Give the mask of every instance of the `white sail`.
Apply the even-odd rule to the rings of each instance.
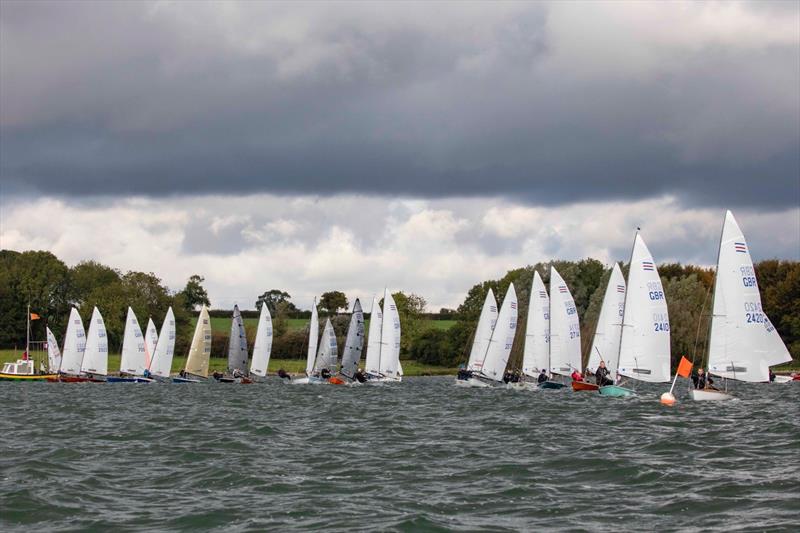
[[[52,373],[58,371],[61,365],[61,358],[62,360],[61,352],[55,337],[51,330],[47,326],[46,330],[47,340],[48,364],[48,371]]]
[[[364,333],[364,320],[363,313],[359,299],[357,298],[354,303],[347,335],[344,347],[340,373],[352,379],[357,371],[363,347]]]
[[[670,329],[667,305],[661,281],[651,254],[641,236],[637,233],[635,240],[630,263],[619,356],[618,371],[621,375],[648,382],[670,382]]]
[[[237,304],[234,307],[229,340],[228,351],[228,367],[229,373],[237,370],[241,372],[246,372],[248,365],[248,347],[244,322]]]
[[[185,371],[189,374],[201,377],[208,377],[209,365],[211,352],[212,336],[212,330],[207,307],[203,305],[199,314],[185,366]]]
[[[151,363],[155,350],[158,339],[158,331],[151,317],[149,318],[147,328],[145,332],[145,368],[150,368]]]
[[[569,376],[576,370],[581,372],[581,343],[579,319],[574,300],[566,283],[555,268],[551,264],[550,277],[550,373]]]
[[[367,348],[365,367],[367,372],[375,375],[379,374],[381,347],[381,335],[383,320],[383,315],[380,307],[377,298],[373,297],[371,311],[370,322],[368,331]]]
[[[391,294],[386,290],[384,295],[383,320],[381,335],[381,352],[379,366],[379,374],[386,377],[394,378],[399,377],[400,362],[399,353],[400,355],[401,328],[399,314],[396,304]]]
[[[120,363],[120,373],[135,375],[142,375],[145,368],[145,344],[143,335],[139,324],[134,312],[131,307],[128,307],[126,319]]]
[[[625,304],[626,284],[619,265],[615,263],[612,270],[604,296],[588,361],[587,368],[590,372],[595,373],[601,361],[604,361],[609,372],[612,377],[616,375],[621,332],[621,328]]]
[[[516,293],[513,283],[511,283],[504,298],[491,339],[488,345],[480,373],[484,376],[499,382],[503,379],[509,356],[512,348],[517,325],[518,305]]]
[[[81,365],[81,372],[88,374],[99,375],[108,375],[108,341],[104,321],[97,307],[94,307],[86,337],[85,351]]]
[[[273,330],[271,317],[267,304],[263,303],[261,308],[254,345],[250,371],[254,374],[262,377],[266,377],[273,340]]]
[[[61,363],[59,371],[64,374],[77,375],[81,372],[81,365],[84,354],[86,342],[86,336],[82,320],[76,308],[72,307],[71,311],[65,337]]]
[[[167,378],[170,376],[174,352],[176,330],[174,314],[171,306],[167,313],[159,335],[150,366],[150,372],[155,376]]]
[[[491,287],[486,296],[476,329],[474,338],[467,366],[467,370],[478,371],[482,368],[483,360],[497,320],[498,312],[497,303]]]
[[[330,319],[326,319],[325,328],[324,326],[322,337],[313,370],[313,374],[317,374],[326,369],[333,373],[338,362],[338,349],[336,336],[333,328]]]
[[[538,375],[541,370],[549,368],[550,338],[550,300],[540,275],[535,270],[532,283],[527,317],[525,341],[523,355],[522,371],[526,376],[534,377]]]
[[[319,325],[318,314],[316,304],[316,299],[314,299],[309,327],[308,348],[307,355],[306,374],[310,376],[312,373],[316,356],[319,336]]]
[[[727,210],[720,242],[717,273],[714,291],[714,304],[709,349],[708,371],[717,376],[744,381],[755,382],[769,381],[769,366],[790,361],[791,356],[775,328],[763,310],[758,286],[752,261],[747,243],[732,213]]]

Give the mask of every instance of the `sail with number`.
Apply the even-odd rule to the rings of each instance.
[[[82,320],[76,308],[73,307],[70,312],[69,320],[65,336],[63,352],[59,372],[64,374],[77,375],[80,373],[82,360],[84,355],[86,343],[86,336]]]
[[[379,374],[381,350],[381,335],[383,320],[383,314],[376,297],[373,297],[370,318],[368,333],[366,359],[365,366],[366,372],[377,375]]]
[[[587,369],[594,375],[601,361],[604,361],[611,377],[616,375],[621,333],[621,328],[625,304],[626,284],[619,265],[615,263],[612,269],[597,322],[596,329],[587,365]]]
[[[764,312],[750,252],[745,238],[732,213],[727,210],[720,241],[717,273],[715,282],[713,313],[709,346],[708,367],[710,373],[721,377],[750,382],[765,382],[769,380],[769,366],[791,361],[791,356],[774,326]]]
[[[273,329],[271,315],[266,303],[262,303],[253,349],[250,372],[264,378],[267,374],[273,339]]]
[[[313,374],[318,374],[324,369],[333,372],[336,368],[338,357],[338,349],[336,336],[333,328],[330,319],[326,320],[318,352],[313,369]]]
[[[151,317],[149,318],[145,334],[145,368],[150,368],[151,363],[155,350],[158,339],[158,331]]]
[[[574,300],[566,283],[555,268],[551,265],[550,278],[550,373],[569,376],[575,371],[581,372],[581,343],[579,319]]]
[[[661,281],[652,256],[643,239],[637,231],[630,262],[619,354],[618,371],[621,375],[648,382],[670,382],[670,329],[667,305]]]
[[[483,363],[483,357],[489,344],[497,320],[498,312],[497,303],[491,287],[487,293],[482,309],[476,329],[469,358],[467,365],[467,369],[473,371],[480,371]]]
[[[145,368],[145,345],[143,335],[137,319],[134,312],[131,307],[128,307],[124,332],[120,363],[120,373],[141,376]]]
[[[314,299],[309,327],[308,346],[307,354],[306,373],[309,377],[312,373],[316,357],[319,335],[319,324],[318,313],[316,303],[316,299]]]
[[[400,357],[401,327],[398,309],[392,296],[387,289],[384,295],[383,320],[381,334],[381,351],[379,365],[379,374],[386,377],[393,378],[398,378],[401,376],[400,371]]]
[[[539,272],[535,270],[533,278],[530,294],[526,326],[526,333],[523,354],[522,373],[530,377],[536,377],[542,369],[548,369],[550,357],[550,300]]]
[[[237,304],[234,307],[230,333],[228,351],[228,369],[230,373],[236,370],[244,373],[248,367],[248,348],[245,328],[241,313]]]
[[[99,375],[108,375],[108,343],[105,325],[103,318],[98,309],[94,306],[90,322],[89,328],[86,335],[86,342],[84,354],[81,366],[81,372],[86,374]]]
[[[174,352],[176,333],[176,328],[174,314],[171,306],[167,312],[166,316],[161,329],[151,362],[149,370],[152,375],[167,378],[170,376]]]
[[[203,305],[199,314],[195,329],[186,362],[185,371],[190,375],[208,378],[211,351],[212,335],[212,330],[210,322],[210,317],[206,306]]]
[[[49,327],[46,327],[48,362],[48,368],[49,372],[57,372],[61,365],[62,356],[56,339]]]
[[[507,291],[498,316],[497,321],[485,354],[480,372],[485,377],[499,382],[503,379],[509,356],[512,348],[517,325],[518,303],[514,286],[511,282]]]
[[[364,318],[362,308],[358,298],[354,301],[352,313],[344,346],[340,373],[345,376],[352,379],[357,371],[363,347],[364,335]]]

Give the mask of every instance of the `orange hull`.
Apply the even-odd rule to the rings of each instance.
[[[336,385],[345,385],[346,383],[345,381],[338,377],[335,376],[328,379],[329,383]]]
[[[599,385],[586,382],[578,381],[572,381],[572,385],[573,391],[598,391]]]

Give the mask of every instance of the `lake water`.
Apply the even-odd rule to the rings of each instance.
[[[528,392],[456,388],[452,378],[409,378],[400,385],[366,387],[286,386],[278,382],[254,385],[181,385],[0,383],[0,530],[75,530],[79,529],[238,530],[537,530],[541,529],[658,530],[708,527],[729,530],[797,530],[800,521],[800,385],[737,385],[738,402],[694,404],[687,399],[668,409],[656,401],[664,386],[642,386],[634,399],[613,399],[569,390]],[[684,399],[685,384],[679,384],[679,400]]]

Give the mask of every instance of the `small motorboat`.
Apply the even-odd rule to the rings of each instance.
[[[36,373],[33,360],[29,359],[19,359],[15,362],[6,362],[3,366],[2,372],[0,372],[0,380],[5,381],[56,381],[58,377],[56,374],[48,374]]]

